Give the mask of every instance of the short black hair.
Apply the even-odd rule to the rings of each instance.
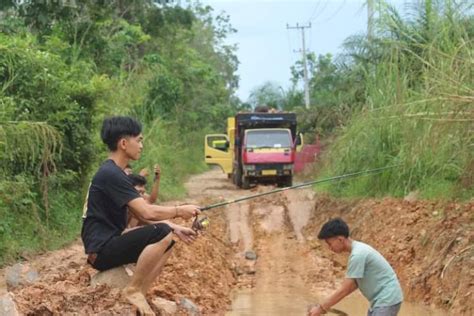
[[[147,182],[146,178],[140,175],[136,174],[129,174],[128,177],[131,182],[133,186],[145,186]]]
[[[140,123],[135,119],[131,117],[119,116],[115,116],[104,119],[101,131],[101,137],[103,142],[108,146],[109,150],[113,151],[117,150],[117,143],[121,138],[130,136],[135,137],[139,135],[142,131],[142,127]]]
[[[347,224],[340,218],[334,218],[325,223],[322,227],[318,235],[318,239],[327,239],[332,237],[341,236],[348,238],[349,236],[349,228]]]

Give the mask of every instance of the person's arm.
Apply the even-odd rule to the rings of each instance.
[[[194,205],[168,206],[153,205],[146,202],[143,198],[139,197],[132,200],[127,203],[131,211],[138,217],[147,221],[160,221],[180,217],[184,219],[188,219],[201,213],[198,206]]]
[[[136,215],[130,210],[127,211],[128,215],[127,228],[131,228],[134,227],[139,226],[140,222],[140,219],[136,217]]]
[[[193,229],[189,228],[179,225],[167,220],[160,221],[156,221],[146,220],[142,218],[139,219],[134,217],[132,218],[137,222],[138,225],[130,226],[121,233],[124,234],[142,226],[138,226],[139,223],[140,225],[147,224],[151,224],[164,223],[168,225],[172,229],[173,233],[179,237],[183,241],[188,244],[192,243],[197,237],[197,233]]]
[[[354,279],[346,278],[341,285],[335,292],[325,299],[319,304],[312,308],[308,313],[309,316],[317,316],[328,313],[329,309],[340,301],[345,297],[350,294],[358,288],[356,281]]]
[[[158,197],[160,182],[161,170],[159,165],[158,164],[154,166],[154,174],[153,185],[149,196],[148,197],[148,202],[152,204],[155,203]]]

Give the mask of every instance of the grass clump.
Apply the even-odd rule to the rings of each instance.
[[[334,184],[326,188],[339,195],[376,196],[390,195],[403,196],[416,189],[423,198],[471,198],[474,194],[473,172],[474,134],[474,78],[472,69],[473,53],[473,17],[465,11],[468,2],[463,5],[448,1],[426,1],[424,6],[411,8],[410,18],[402,19],[394,9],[387,6],[380,10],[378,37],[367,43],[375,64],[368,65],[369,72],[366,81],[366,104],[339,132],[339,136],[326,155],[324,173],[334,175],[392,165],[397,166],[377,175],[363,177]]]

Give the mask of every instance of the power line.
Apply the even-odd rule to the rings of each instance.
[[[321,3],[319,0],[318,0],[315,7],[314,8],[308,20],[308,22],[312,21],[312,19],[316,13],[317,10]]]
[[[312,28],[310,28],[309,31],[309,38],[308,51],[311,51],[312,45],[312,36],[313,38],[312,33]]]
[[[319,17],[325,10],[329,3],[329,2],[330,1],[326,0],[323,6],[319,12],[319,13],[315,15],[313,14],[311,18],[308,21],[308,23],[313,21]]]
[[[346,0],[344,0],[341,4],[334,12],[331,16],[324,21],[325,22],[329,22],[331,20],[339,13],[346,3]]]
[[[290,33],[288,29],[287,30],[287,38],[289,51],[290,61],[290,65],[293,65],[292,50],[291,42],[290,37]]]

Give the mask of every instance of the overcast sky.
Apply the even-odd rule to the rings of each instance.
[[[240,77],[240,87],[236,94],[245,102],[251,90],[267,81],[273,81],[287,89],[290,84],[290,68],[301,56],[302,41],[301,30],[287,29],[287,24],[291,26],[311,24],[311,28],[305,29],[306,49],[317,54],[323,54],[330,53],[334,55],[341,51],[340,47],[346,37],[351,35],[366,32],[367,12],[364,0],[223,0],[200,0],[204,4],[209,4],[218,12],[225,11],[230,15],[231,23],[238,32],[229,37],[229,43],[237,43],[239,48],[237,55],[240,62],[238,73]]]

